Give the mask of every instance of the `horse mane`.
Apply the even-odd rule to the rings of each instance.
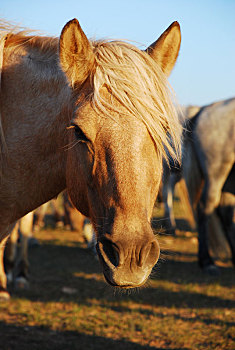
[[[4,48],[10,55],[12,51],[16,52],[22,48],[22,46],[26,45],[30,46],[31,49],[36,51],[36,54],[40,56],[40,59],[45,60],[49,59],[54,56],[58,50],[58,38],[51,36],[52,37],[42,36],[38,31],[18,26],[3,20],[0,20],[0,37],[1,39],[4,35],[6,39]]]
[[[106,86],[113,97],[119,101],[125,108],[125,116],[133,115],[144,123],[155,144],[157,151],[167,159],[167,153],[180,162],[181,156],[180,152],[181,140],[181,127],[178,117],[178,113],[172,98],[173,94],[166,77],[163,73],[161,69],[147,53],[124,41],[92,41],[91,43],[95,55],[96,65],[96,69],[91,77],[94,89],[91,99],[95,108],[101,109],[106,114],[115,107],[102,99],[100,92],[101,87]],[[40,61],[51,59],[58,60],[58,38],[32,35],[32,30],[19,28],[4,21],[0,21],[0,38],[5,36],[5,42],[1,50],[0,55],[5,47],[8,52],[19,49],[24,45],[28,45],[36,52],[35,57],[40,57]],[[4,136],[0,127],[0,141],[4,140]],[[120,114],[120,110],[116,111]]]
[[[125,117],[131,114],[144,123],[155,144],[157,151],[165,157],[166,161],[168,158],[167,153],[180,162],[181,127],[179,120],[178,113],[172,99],[172,92],[166,78],[161,69],[148,54],[127,42],[119,41],[96,41],[91,43],[95,54],[96,68],[93,79],[94,89],[92,97],[93,105],[107,114],[110,109],[114,110],[115,107],[100,97],[100,90],[102,86],[106,86],[112,96],[120,102],[125,108]],[[119,110],[115,111],[120,114]]]

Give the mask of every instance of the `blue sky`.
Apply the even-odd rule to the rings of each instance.
[[[235,96],[235,0],[134,0],[121,0],[117,1],[111,0],[42,0],[38,1],[28,0],[0,0],[0,17],[34,29],[38,29],[46,34],[59,36],[61,29],[67,21],[75,17],[77,18],[88,37],[128,39],[142,44],[141,48],[146,47],[158,38],[158,37],[175,19],[180,23],[182,32],[182,44],[178,61],[170,78],[170,82],[176,92],[178,100],[181,104],[204,105],[218,100]]]

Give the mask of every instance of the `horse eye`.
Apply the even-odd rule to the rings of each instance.
[[[84,141],[85,142],[89,141],[89,140],[79,126],[78,126],[74,124],[71,125],[74,126],[74,130],[76,138],[80,141]]]

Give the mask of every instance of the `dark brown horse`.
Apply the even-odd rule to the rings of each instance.
[[[9,231],[18,219],[54,197],[67,187],[70,196],[76,208],[91,219],[97,233],[97,250],[106,280],[112,285],[124,288],[138,287],[144,284],[158,259],[160,251],[158,242],[151,229],[150,220],[162,173],[162,159],[165,155],[165,150],[175,158],[179,158],[180,136],[181,128],[169,90],[166,76],[170,74],[178,55],[181,40],[179,24],[175,22],[144,52],[130,44],[119,41],[89,41],[75,18],[67,24],[62,31],[60,39],[36,36],[7,30],[2,30],[0,57],[1,74],[0,137],[1,157],[0,218],[1,246],[3,250]],[[0,271],[0,289],[3,295],[7,295],[4,271]]]

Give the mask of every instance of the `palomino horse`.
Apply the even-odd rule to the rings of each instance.
[[[151,229],[150,220],[154,203],[157,195],[162,173],[162,157],[166,157],[166,151],[175,158],[180,159],[180,141],[181,127],[168,85],[167,78],[173,68],[179,52],[181,38],[179,24],[175,21],[145,52],[128,43],[120,41],[89,41],[75,18],[66,24],[59,39],[47,37],[31,36],[26,33],[16,33],[3,31],[1,42],[1,113],[0,136],[1,157],[0,218],[1,246],[4,247],[9,231],[18,219],[54,197],[67,187],[71,199],[76,208],[86,216],[91,218],[97,237],[97,250],[105,278],[109,284],[123,288],[139,287],[145,283],[160,254],[159,244]],[[6,282],[4,274],[1,270],[1,292],[6,295]]]
[[[209,220],[216,208],[220,205],[219,215],[221,219],[224,231],[231,249],[233,263],[235,264],[235,233],[233,219],[233,215],[235,203],[235,98],[202,107],[199,111],[189,122],[189,127],[185,134],[183,145],[183,176],[185,179],[193,208],[197,210],[196,214],[198,230],[199,246],[198,256],[199,258],[199,265],[206,271],[213,273],[217,273],[217,269],[209,253],[208,244],[208,236]],[[224,208],[226,213],[226,218],[223,214]]]

